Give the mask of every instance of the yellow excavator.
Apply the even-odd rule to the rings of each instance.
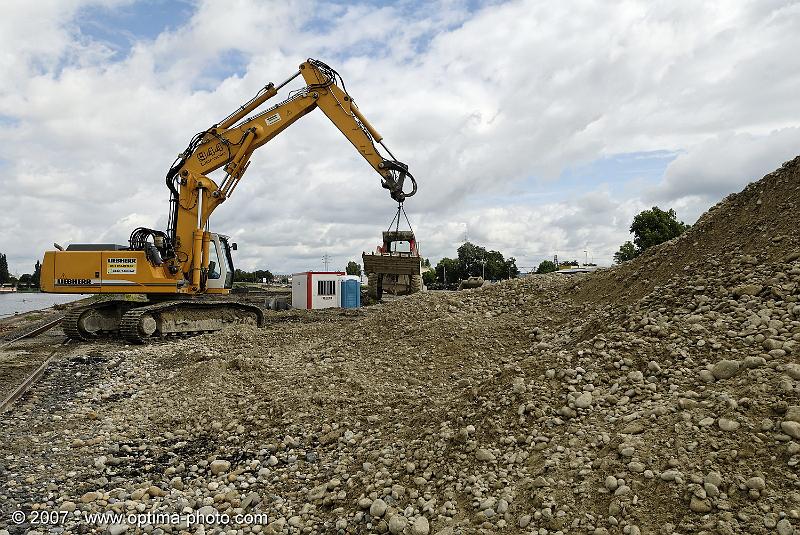
[[[299,66],[299,70],[279,85],[268,84],[253,98],[220,122],[194,136],[185,151],[178,156],[166,175],[166,184],[170,192],[170,212],[166,231],[139,227],[132,232],[128,245],[102,244],[71,244],[65,249],[54,243],[56,250],[45,252],[41,274],[41,288],[43,292],[83,294],[145,294],[147,301],[111,299],[71,310],[61,324],[69,338],[82,340],[118,335],[131,342],[141,343],[150,338],[211,332],[231,323],[263,324],[263,311],[256,306],[220,298],[231,291],[234,270],[231,251],[238,247],[226,236],[209,231],[208,221],[212,212],[232,194],[248,168],[252,154],[309,112],[319,108],[348,139],[380,176],[381,184],[398,203],[415,194],[418,187],[407,166],[394,157],[375,128],[362,115],[337,72],[321,61],[309,59]],[[251,117],[246,117],[300,75],[307,85],[289,93],[285,100]],[[207,175],[221,167],[225,174],[218,184]],[[374,143],[380,144],[389,156],[384,157]],[[404,182],[411,181],[411,191],[404,192]]]

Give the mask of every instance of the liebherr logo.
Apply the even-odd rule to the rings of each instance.
[[[202,165],[205,165],[218,158],[225,154],[225,150],[222,143],[218,143],[213,146],[206,149],[202,149],[196,152],[197,159],[201,162]]]
[[[78,279],[64,278],[60,278],[56,280],[56,285],[80,286],[84,286],[91,285],[92,281],[89,279]]]

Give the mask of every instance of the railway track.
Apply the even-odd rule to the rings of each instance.
[[[14,402],[24,395],[31,387],[44,373],[55,355],[64,347],[69,343],[69,339],[64,339],[56,348],[49,352],[44,361],[17,386],[11,392],[0,404],[0,413],[3,413],[10,409]],[[16,331],[9,336],[4,343],[0,345],[0,349],[4,349],[12,345],[25,339],[37,336],[59,325],[64,316],[62,313],[55,317],[49,318],[45,321]]]
[[[21,340],[41,334],[59,325],[64,317],[64,314],[60,314],[53,318],[48,318],[45,322],[34,325],[24,329],[15,331],[6,337],[4,344],[0,345],[0,349],[5,348]]]
[[[35,370],[18,386],[0,403],[0,415],[10,409],[13,404],[28,391],[31,387],[44,373],[55,355],[63,348],[70,343],[70,339],[66,339],[55,348]]]

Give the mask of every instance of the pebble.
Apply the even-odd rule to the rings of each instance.
[[[379,518],[383,516],[387,509],[387,503],[383,499],[379,498],[372,502],[369,511],[371,516],[374,517]]]
[[[483,462],[492,462],[496,460],[495,456],[492,452],[488,450],[483,448],[479,448],[476,452],[476,460]]]
[[[680,477],[680,472],[673,470],[666,470],[660,474],[660,479],[664,481],[674,481]]]
[[[642,473],[645,471],[646,467],[643,463],[637,461],[633,461],[627,464],[629,470],[634,473]]]
[[[781,421],[781,427],[782,431],[791,437],[800,440],[800,423],[793,421]]]
[[[403,516],[399,514],[394,514],[390,519],[388,523],[388,528],[390,533],[395,534],[401,534],[405,529],[408,523],[407,519]]]
[[[723,417],[718,420],[718,424],[719,428],[725,431],[729,432],[734,431],[739,428],[740,424],[735,420]]]
[[[714,424],[715,420],[711,417],[703,417],[698,423],[699,426],[704,427],[708,427]]]
[[[785,371],[792,379],[796,380],[800,380],[800,364],[795,363],[791,363],[786,366]]]
[[[423,516],[419,516],[414,522],[411,529],[412,535],[428,535],[430,531],[430,527],[428,519]]]
[[[690,503],[690,508],[693,512],[702,513],[706,513],[711,511],[712,509],[710,501],[707,499],[701,499],[696,496],[692,496]]]
[[[91,491],[92,492],[87,492],[82,495],[80,499],[81,503],[89,503],[94,501],[100,498],[101,496],[99,493]]]
[[[231,465],[229,461],[216,459],[217,460],[212,461],[210,465],[210,469],[213,475],[217,475],[221,474],[229,470]]]
[[[793,535],[795,531],[789,520],[785,518],[779,521],[778,521],[776,526],[778,535]]]
[[[576,408],[581,408],[579,409],[587,408],[591,406],[593,400],[591,392],[584,392],[576,398],[574,403]]]
[[[737,374],[740,368],[740,364],[739,361],[727,359],[723,359],[713,365],[711,372],[714,377],[719,380],[731,378]]]

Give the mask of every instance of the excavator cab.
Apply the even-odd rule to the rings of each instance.
[[[214,233],[211,233],[209,261],[207,275],[206,288],[209,293],[216,293],[215,291],[226,290],[230,290],[232,287],[234,271],[231,251],[234,249],[235,244],[230,243],[230,237]]]

